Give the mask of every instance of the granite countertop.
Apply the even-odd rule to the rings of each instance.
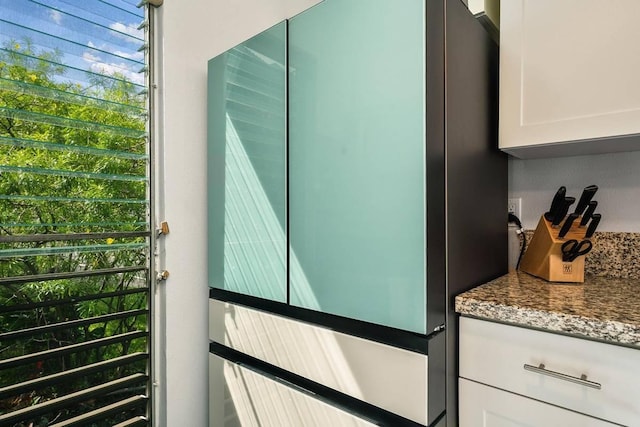
[[[523,272],[513,272],[459,295],[455,299],[455,311],[465,315],[557,332],[640,348],[640,279],[630,279],[587,276],[583,284],[572,284],[548,282]]]

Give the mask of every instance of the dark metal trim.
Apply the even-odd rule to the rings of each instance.
[[[54,374],[15,384],[0,388],[0,400],[10,396],[16,395],[24,392],[38,389],[65,381],[72,378],[83,376],[98,372],[105,371],[111,368],[128,364],[141,360],[148,359],[149,355],[145,353],[138,352],[123,356],[64,371]]]
[[[505,223],[508,173],[507,156],[498,150],[498,78],[499,48],[482,25],[459,0],[445,0],[445,41],[447,145],[447,259],[449,268],[447,274],[446,391],[447,425],[458,425],[458,325],[454,307],[454,297],[460,293],[507,273],[507,230]]]
[[[63,355],[105,346],[121,342],[130,341],[135,339],[148,337],[148,332],[144,331],[135,331],[127,333],[99,339],[77,344],[61,347],[54,349],[25,355],[3,360],[0,361],[0,370],[23,365],[37,361],[49,359]]]
[[[57,330],[103,322],[142,315],[146,315],[149,311],[146,309],[138,309],[114,313],[106,315],[57,323],[48,325],[24,329],[4,333],[0,334],[0,341],[18,338]]]
[[[425,99],[426,103],[425,120],[427,133],[425,146],[426,182],[427,201],[426,212],[426,222],[427,308],[427,331],[432,331],[437,327],[445,323],[447,298],[446,288],[447,270],[447,214],[446,173],[447,169],[445,99],[445,86],[446,70],[445,65],[444,6],[441,1],[427,2],[425,4],[425,47],[426,65]]]
[[[324,402],[359,417],[379,426],[398,427],[419,427],[421,424],[340,392],[316,382],[240,352],[218,343],[210,342],[209,352],[238,365],[251,370],[270,379],[308,395],[313,398]]]
[[[425,1],[425,23],[426,87],[425,102],[426,142],[425,147],[427,206],[426,236],[427,248],[427,304],[426,308],[427,322],[427,331],[431,331],[445,324],[446,329],[452,326],[446,323],[446,308],[448,303],[447,272],[447,226],[448,217],[447,194],[447,147],[446,86],[447,72],[445,60],[445,1]],[[427,412],[432,425],[435,416],[445,410],[446,402],[446,371],[447,359],[444,333],[437,338],[431,341],[427,376],[428,390]]]
[[[136,374],[96,386],[58,398],[47,401],[42,403],[5,414],[0,416],[0,425],[12,425],[12,423],[46,414],[55,410],[77,404],[86,400],[139,383],[147,381],[147,375],[143,374]]]
[[[95,294],[77,297],[73,297],[64,299],[58,299],[40,302],[11,305],[0,307],[0,314],[19,311],[23,311],[47,307],[58,306],[68,304],[73,304],[84,301],[96,300],[139,293],[148,293],[149,288],[145,287],[139,288],[132,288],[119,291],[109,292],[99,294]]]
[[[428,355],[428,341],[441,331],[425,335],[335,315],[289,305],[284,303],[264,299],[215,288],[210,288],[210,298],[240,305],[303,322],[384,344],[422,354]]]
[[[150,231],[131,231],[129,232],[102,232],[90,233],[42,234],[16,235],[6,235],[0,236],[0,243],[13,243],[36,242],[71,241],[84,240],[94,240],[112,238],[123,238],[146,237],[150,236]]]
[[[98,420],[101,420],[109,416],[117,414],[147,403],[149,397],[142,395],[137,395],[106,406],[88,413],[51,425],[51,427],[59,427],[86,426]]]
[[[490,38],[499,46],[500,42],[500,31],[494,23],[484,11],[480,13],[475,15],[476,20],[477,19],[487,32]]]
[[[123,267],[103,269],[71,272],[65,272],[42,274],[37,275],[19,276],[0,278],[0,285],[22,284],[39,281],[46,281],[66,279],[79,278],[95,276],[133,272],[147,270],[146,266],[131,266],[129,267]]]

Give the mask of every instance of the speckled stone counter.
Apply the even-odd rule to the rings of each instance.
[[[551,283],[522,272],[508,274],[455,297],[455,310],[461,314],[523,326],[537,328],[605,341],[610,343],[628,345],[640,348],[640,279],[609,278],[592,276],[587,277],[584,284],[571,284]]]

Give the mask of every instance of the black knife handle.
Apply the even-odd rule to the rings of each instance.
[[[593,214],[585,235],[585,238],[589,238],[592,237],[601,219],[601,214]]]
[[[564,237],[571,228],[571,227],[574,222],[579,216],[577,213],[571,213],[567,218],[562,226],[558,235],[559,238],[564,238]]]
[[[598,185],[590,185],[584,189],[574,212],[581,216],[588,204],[596,193],[598,189]]]
[[[557,227],[560,223],[565,217],[570,207],[575,201],[575,197],[565,197],[560,207],[557,211],[553,219],[552,224],[553,227]]]
[[[593,201],[590,201],[588,207],[583,215],[580,223],[580,227],[584,227],[588,223],[592,216],[599,202],[591,200]]]
[[[544,214],[545,218],[549,221],[553,221],[557,212],[561,207],[564,201],[566,193],[566,187],[561,186],[554,195],[549,211]]]

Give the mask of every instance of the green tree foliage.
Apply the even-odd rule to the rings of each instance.
[[[121,75],[104,75],[87,72],[84,85],[66,77],[67,69],[63,64],[61,52],[37,50],[28,40],[11,42],[0,48],[0,237],[14,236],[141,231],[147,230],[145,108],[144,98],[137,94],[140,89]],[[25,283],[0,282],[0,333],[99,316],[120,311],[147,308],[147,294],[142,292],[110,297],[89,297],[93,295],[147,287],[146,272],[136,272],[71,279],[33,281]],[[0,242],[0,279],[4,278],[145,265],[147,256],[144,237],[112,238],[102,236],[98,239],[60,241]],[[0,340],[0,360],[6,359],[137,330],[146,330],[146,315],[104,321]],[[0,388],[137,351],[145,351],[146,339],[139,339],[41,360],[13,368],[0,370]],[[63,382],[0,399],[0,413],[31,405],[133,372],[145,372],[145,361],[86,376],[79,376]],[[63,304],[45,304],[56,300],[70,300]],[[47,425],[44,418],[33,425]],[[22,309],[26,303],[37,307]]]

